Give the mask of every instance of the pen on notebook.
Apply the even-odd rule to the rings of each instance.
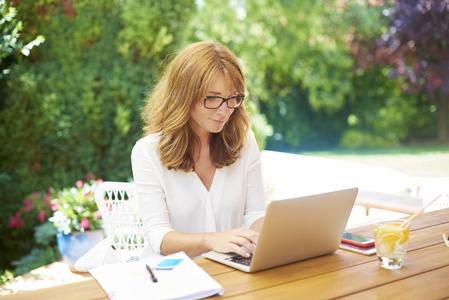
[[[158,282],[158,281],[156,277],[151,269],[148,265],[146,265],[146,269],[147,269],[151,276],[152,281],[154,282]]]

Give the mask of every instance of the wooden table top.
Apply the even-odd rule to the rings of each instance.
[[[218,282],[222,285],[225,291],[224,295],[216,298],[252,299],[293,299],[327,299],[334,298],[357,299],[438,299],[449,298],[449,249],[445,244],[442,237],[442,233],[449,234],[449,209],[436,211],[422,214],[412,221],[408,249],[403,267],[398,270],[386,270],[379,267],[376,255],[368,256],[358,254],[339,249],[332,254],[271,269],[255,273],[249,274],[236,270],[204,258],[194,261],[200,266]],[[3,298],[7,299],[107,299],[107,295],[94,278],[85,281],[32,291],[26,291]],[[357,233],[373,236],[373,226],[364,226],[350,231]]]

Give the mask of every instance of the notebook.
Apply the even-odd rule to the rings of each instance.
[[[245,272],[255,272],[299,261],[332,253],[338,249],[348,220],[358,192],[358,188],[349,188],[351,189],[340,190],[288,199],[272,201],[268,206],[256,249],[248,266],[235,261],[236,253],[220,253],[213,251],[208,252],[202,255],[207,258],[235,268]]]
[[[199,299],[209,297],[215,295],[223,295],[224,291],[223,287],[184,253],[180,252],[167,256],[155,256],[141,261],[102,265],[89,271],[105,291],[109,299],[119,300],[123,299],[126,300],[131,299],[135,300],[144,299]]]

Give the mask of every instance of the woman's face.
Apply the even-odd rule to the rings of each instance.
[[[235,109],[229,109],[225,102],[219,108],[211,109],[204,107],[204,99],[199,100],[192,107],[190,113],[190,121],[195,132],[200,137],[209,135],[209,133],[216,133],[221,131]],[[219,73],[214,80],[206,96],[219,96],[225,98],[235,95],[236,93],[235,89],[225,81],[225,77],[223,73]]]

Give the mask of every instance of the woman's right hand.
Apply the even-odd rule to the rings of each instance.
[[[217,252],[226,253],[232,252],[245,257],[249,257],[254,251],[259,237],[259,233],[253,230],[242,227],[224,232],[213,233],[209,235],[206,241],[206,247]],[[249,251],[245,251],[242,247],[246,248]]]

